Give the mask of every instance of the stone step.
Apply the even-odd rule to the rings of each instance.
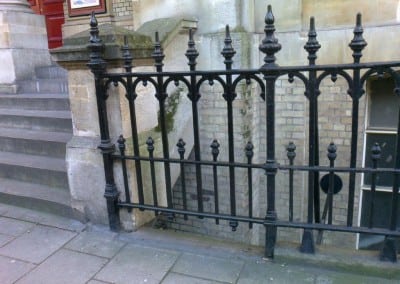
[[[39,131],[31,130],[24,130],[12,128],[0,128],[0,151],[46,156],[65,159],[66,148],[66,144],[72,137],[72,133]]]
[[[70,111],[42,111],[26,110],[0,109],[0,127],[5,128],[15,128],[33,130],[50,131],[54,131],[72,133],[72,124],[71,115]]]
[[[36,77],[40,79],[62,79],[67,80],[68,78],[68,72],[64,69],[59,66],[55,65],[50,66],[36,67],[35,70]]]
[[[68,183],[65,159],[47,157],[35,155],[22,154],[9,152],[0,152],[0,177],[31,183],[45,185],[56,188],[62,191],[63,190],[68,191]]]
[[[52,187],[24,182],[5,178],[0,178],[0,202],[5,204],[17,206],[49,213],[69,218],[78,219],[76,220],[84,221],[84,215],[71,207],[71,198],[69,192],[65,191],[56,190]]]
[[[64,94],[68,93],[68,82],[64,79],[60,79],[56,78],[52,79],[45,79],[37,78],[39,79],[25,80],[19,81],[17,85],[18,85],[17,93],[59,93]]]
[[[29,94],[0,94],[0,109],[13,109],[36,110],[49,110],[56,111],[60,110],[69,111],[70,108],[68,95],[64,94],[43,94],[31,93]]]

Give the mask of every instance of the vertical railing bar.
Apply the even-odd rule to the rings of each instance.
[[[125,141],[126,141],[123,136],[124,135],[120,135],[118,141],[117,140],[119,151],[120,151],[122,170],[123,174],[123,178],[125,194],[125,202],[127,203],[131,203],[130,192],[127,174],[127,169],[125,155],[125,148],[126,150]],[[132,212],[132,208],[128,208],[128,212]]]
[[[108,123],[106,101],[106,89],[103,78],[101,76],[106,72],[106,63],[102,57],[102,53],[104,52],[105,46],[99,36],[98,23],[94,12],[92,12],[90,23],[90,42],[88,46],[90,53],[90,60],[88,65],[95,78],[95,87],[100,133],[101,142],[98,148],[102,151],[105,176],[105,183],[106,181],[104,196],[106,199],[110,230],[117,231],[120,229],[120,220],[118,204],[119,193],[115,184],[113,169],[113,160],[112,155],[115,150],[115,145],[111,142]]]
[[[325,224],[327,215],[328,215],[328,224],[332,226],[333,218],[333,195],[338,192],[341,188],[340,183],[336,184],[335,178],[334,167],[334,163],[337,156],[337,146],[332,142],[328,145],[327,152],[328,150],[327,156],[329,160],[329,165],[330,169],[327,176],[328,180],[327,189],[324,184],[325,175],[321,181],[321,186],[324,191],[327,195],[326,200],[324,206],[322,217],[319,223]],[[320,245],[322,242],[323,234],[323,230],[318,230],[316,244]]]
[[[317,121],[318,111],[317,106],[318,100],[317,100],[319,92],[316,88],[316,70],[310,70],[308,83],[306,86],[306,95],[309,100],[309,166],[314,166],[318,163],[317,159],[318,155],[318,128]],[[313,216],[316,222],[320,221],[319,218],[319,213],[315,211],[320,210],[319,203],[318,174],[312,171],[309,171],[308,176],[308,199],[307,222],[309,224],[313,223]],[[304,48],[308,53],[309,66],[314,66],[317,58],[316,53],[321,47],[316,38],[317,34],[315,28],[315,21],[313,17],[310,17],[310,28],[308,34],[308,40],[304,47]],[[300,251],[307,253],[314,253],[315,251],[313,232],[308,229],[304,229]]]
[[[293,193],[293,180],[294,172],[292,168],[290,168],[289,171],[289,221],[292,222],[293,222]],[[296,148],[295,144],[292,141],[288,143],[287,150],[287,158],[288,156],[290,166],[293,166],[294,162],[294,158],[296,157],[296,153],[295,152]]]
[[[351,144],[350,167],[352,168],[356,167],[357,159],[358,126],[359,104],[359,99],[363,93],[362,88],[360,77],[360,69],[356,68],[353,71],[353,86],[351,87],[352,107],[352,127]],[[362,35],[363,33],[363,29],[361,23],[361,15],[362,14],[358,13],[356,19],[356,25],[353,32],[354,36],[352,40],[349,45],[353,52],[352,56],[355,64],[359,63],[362,56],[362,51],[367,44]],[[352,226],[353,222],[354,209],[355,187],[355,183],[356,173],[352,172],[349,175],[349,190],[348,203],[347,226]]]
[[[329,209],[328,214],[328,224],[331,225],[332,225],[333,213],[333,195],[334,177],[334,173],[335,172],[331,171],[329,173],[329,182],[328,195],[327,195],[329,203],[328,208]]]
[[[399,183],[399,174],[395,172],[394,176],[394,180],[392,190],[392,200],[391,211],[390,226],[390,230],[396,230],[397,228],[397,219],[398,205]],[[396,143],[396,147],[395,158],[396,156],[395,165],[395,169],[399,169],[400,167],[400,107],[399,109],[398,126],[397,130]],[[400,88],[398,82],[396,82],[396,88]],[[399,92],[400,90],[396,90]]]
[[[313,183],[314,189],[313,188],[314,196],[314,219],[316,223],[320,223],[321,222],[320,213],[320,190],[319,183],[320,175],[318,171],[315,171],[314,174],[314,185]],[[319,139],[318,118],[318,101],[316,97],[315,110],[315,117],[314,119],[315,129],[314,145],[315,147],[314,166],[319,166]],[[318,98],[318,93],[316,90],[316,95]]]
[[[131,120],[131,124],[133,143],[133,147],[134,155],[138,157],[140,156],[140,153],[138,137],[137,125],[136,116],[135,104],[134,99],[129,99],[129,109]],[[138,199],[140,204],[144,204],[143,182],[142,175],[141,163],[138,159],[137,161],[136,159],[135,164],[136,177],[138,189]],[[129,77],[128,78],[129,81],[128,84],[129,87],[132,83],[131,80],[133,79]]]
[[[333,212],[333,204],[334,184],[334,171],[330,169],[329,174],[329,182],[328,193],[327,197],[329,202],[328,201],[329,206],[328,207],[329,211],[328,212],[328,224],[332,226]],[[330,168],[333,169],[337,155],[336,153],[337,149],[336,145],[335,145],[332,141],[328,147],[328,155],[327,155],[330,162]]]
[[[265,37],[259,47],[259,50],[265,54],[264,60],[265,64],[260,69],[264,77],[266,88],[265,100],[266,106],[266,126],[267,148],[267,154],[265,166],[265,172],[267,176],[267,184],[266,188],[267,192],[267,210],[265,219],[269,222],[276,222],[277,218],[277,215],[275,207],[275,178],[277,171],[277,163],[275,159],[275,84],[276,80],[280,74],[278,66],[275,62],[276,60],[275,54],[281,49],[281,47],[274,35],[275,28],[274,23],[274,17],[272,11],[271,5],[268,5],[268,10],[265,19],[265,28],[264,26]],[[273,258],[277,234],[277,226],[265,225],[266,230],[265,245],[265,257],[269,258]]]
[[[126,96],[128,100],[130,117],[131,126],[133,143],[133,152],[135,156],[140,157],[140,150],[139,146],[137,125],[136,114],[135,100],[137,96],[133,87],[132,77],[127,75],[127,92]],[[135,160],[135,165],[136,179],[138,190],[138,196],[139,204],[144,205],[143,181],[141,163],[139,160]],[[129,51],[127,36],[124,36],[124,46],[122,47],[124,62],[124,67],[127,73],[131,73],[132,69],[132,57]],[[144,209],[139,209],[142,211]]]
[[[192,74],[190,76],[190,88],[188,96],[191,101],[192,111],[193,125],[194,153],[196,161],[201,161],[200,139],[199,128],[199,123],[198,108],[197,104],[200,98],[199,90],[197,90],[196,75]],[[192,72],[196,71],[196,59],[199,54],[195,47],[195,43],[193,39],[193,30],[189,29],[189,35],[188,48],[185,54],[189,60],[188,64]],[[199,212],[203,212],[203,197],[202,174],[201,164],[196,164],[195,168],[196,174],[196,181],[197,203]]]
[[[154,50],[151,56],[154,58],[157,75],[156,97],[159,102],[159,122],[161,131],[161,135],[163,152],[163,156],[166,160],[164,163],[165,185],[167,201],[167,208],[173,208],[172,191],[171,178],[169,156],[169,149],[168,136],[166,122],[165,105],[165,101],[168,96],[164,89],[163,82],[163,73],[162,75],[163,60],[165,56],[159,40],[159,35],[156,31],[155,38]],[[173,217],[169,213],[168,218]]]
[[[227,103],[228,142],[228,159],[230,163],[235,163],[234,144],[234,139],[233,116],[233,107],[232,103],[236,96],[236,95],[232,89],[232,74],[226,74],[226,85],[223,96]],[[227,24],[226,29],[226,36],[224,41],[225,45],[221,53],[225,58],[224,62],[227,70],[231,70],[232,68],[233,61],[232,59],[236,52],[232,46],[232,40],[230,36],[229,26]],[[236,216],[236,193],[235,172],[235,168],[232,164],[229,167],[229,176],[230,198],[230,210],[232,216]],[[232,229],[232,231],[236,231],[238,225],[238,221],[231,220],[229,223]]]
[[[217,165],[214,164],[213,167],[213,175],[214,195],[214,207],[215,214],[219,214],[219,201],[218,182],[218,178]],[[213,161],[216,162],[219,154],[219,147],[220,145],[217,140],[213,140],[213,141],[210,146],[212,150]],[[218,226],[219,223],[219,218],[216,218],[215,221]]]
[[[249,214],[249,218],[253,218],[253,184],[252,171],[252,167],[248,167],[247,173],[248,177],[248,198]],[[254,148],[253,144],[249,141],[246,146],[245,149],[247,160],[248,165],[252,165],[252,158],[254,154],[253,150]],[[253,223],[249,221],[249,229],[253,229]]]
[[[352,109],[352,127],[351,142],[350,167],[352,168],[356,167],[357,159],[357,151],[358,129],[358,114],[359,102],[358,98],[353,98]],[[349,177],[349,190],[348,203],[347,226],[352,226],[354,211],[354,196],[355,192],[356,172],[350,172]],[[353,85],[356,85],[357,77],[357,72],[358,74],[358,80],[360,77],[358,72],[355,69],[354,74],[354,81]],[[355,87],[354,90],[358,90]]]
[[[372,172],[371,175],[371,193],[369,205],[370,205],[369,216],[369,222],[368,227],[371,228],[373,227],[374,210],[375,204],[376,181],[376,172]],[[378,143],[375,143],[371,150],[372,167],[373,169],[377,169],[378,163],[379,158],[380,160],[381,154],[381,149]]]
[[[158,207],[158,198],[156,184],[155,164],[153,158],[154,158],[154,154],[153,153],[155,148],[154,147],[154,140],[151,138],[153,137],[148,137],[147,141],[146,142],[149,155],[151,182],[152,187],[153,205],[156,207]],[[158,211],[156,210],[154,211],[156,217],[158,215]]]
[[[186,143],[182,140],[184,139],[179,139],[179,140],[176,146],[178,147],[178,151],[180,158],[180,176],[181,180],[182,194],[183,210],[187,212],[187,208],[186,189],[185,170],[184,158],[185,148]],[[186,214],[184,214],[184,220],[188,220],[188,215]]]

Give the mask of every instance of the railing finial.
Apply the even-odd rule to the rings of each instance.
[[[226,25],[225,33],[226,33],[224,44],[225,44],[223,49],[221,53],[224,57],[225,58],[224,62],[228,70],[231,69],[233,62],[232,58],[236,53],[232,45],[232,40],[230,34],[229,25]]]
[[[164,64],[163,65],[163,60],[165,56],[163,52],[163,49],[159,40],[159,35],[158,31],[156,32],[155,33],[155,37],[154,50],[152,54],[152,58],[154,59],[155,63],[156,64],[154,64],[157,70],[157,72],[162,72],[162,68]]]
[[[328,151],[327,156],[330,161],[331,161],[335,160],[337,156],[336,151],[337,153],[337,146],[333,143],[335,142],[331,142],[328,147],[327,150]]]
[[[195,43],[193,37],[193,30],[191,29],[189,29],[189,35],[188,48],[185,54],[189,61],[188,64],[190,66],[190,70],[193,71],[195,70],[195,67],[197,63],[196,60],[199,54],[195,46]]]
[[[318,50],[319,50],[321,46],[317,40],[317,34],[315,28],[315,21],[314,17],[310,17],[310,26],[308,34],[308,40],[304,47],[305,50],[309,53],[308,57],[310,65],[314,65],[317,57],[316,54]]]
[[[267,13],[265,17],[265,23],[268,25],[273,25],[274,23],[274,17],[272,11],[272,7],[273,6],[269,5],[267,7]]]
[[[267,55],[264,58],[265,65],[263,66],[276,66],[275,59],[276,61],[275,53],[277,53],[281,48],[281,44],[278,43],[278,39],[275,38],[274,33],[275,29],[274,24],[274,17],[272,11],[271,5],[268,5],[268,11],[265,18],[265,26],[264,30],[265,34],[265,37],[259,47],[259,50],[265,54]]]
[[[128,38],[126,34],[124,37],[124,44],[121,49],[122,51],[122,55],[124,62],[124,67],[127,72],[131,72],[133,66],[132,63],[133,58],[129,49]]]
[[[103,60],[102,55],[105,47],[101,40],[99,36],[98,22],[95,16],[94,10],[91,15],[90,22],[90,36],[88,48],[90,52],[90,60],[87,65],[95,75],[99,74],[105,71],[106,67],[106,62]]]
[[[185,146],[186,144],[182,138],[181,137],[176,145],[178,149],[178,152],[180,156],[180,159],[184,159],[185,150]]]
[[[352,40],[349,45],[353,52],[352,57],[353,55],[354,61],[355,63],[359,63],[362,56],[362,50],[367,46],[367,42],[364,39],[362,35],[363,35],[362,18],[361,13],[358,13],[356,19],[356,25],[353,32],[354,36]]]

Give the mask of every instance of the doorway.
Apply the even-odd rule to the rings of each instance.
[[[64,17],[63,4],[64,0],[27,0],[30,4],[33,11],[37,14],[44,15],[45,17],[48,41],[48,45],[49,49],[50,49],[62,46],[62,26],[64,23]]]

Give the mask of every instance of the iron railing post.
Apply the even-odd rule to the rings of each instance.
[[[99,37],[98,24],[94,13],[93,11],[90,22],[90,41],[88,48],[90,51],[90,60],[88,66],[94,75],[95,81],[95,86],[97,105],[99,121],[101,144],[98,146],[102,153],[105,173],[105,181],[106,183],[104,196],[107,201],[107,207],[110,229],[117,232],[120,228],[120,221],[118,204],[119,193],[115,184],[113,170],[113,160],[112,155],[115,150],[115,145],[111,142],[109,133],[107,113],[106,102],[107,97],[106,90],[102,76],[105,72],[106,68],[106,62],[102,59],[102,54],[104,51],[104,45]]]
[[[312,167],[319,165],[318,158],[319,154],[318,139],[318,102],[317,97],[319,92],[316,88],[316,70],[309,70],[309,77],[308,84],[306,87],[306,95],[309,100],[309,166]],[[320,223],[320,218],[319,193],[318,172],[310,171],[308,173],[308,202],[307,223],[313,223],[313,215],[316,223]],[[315,21],[312,16],[310,19],[310,27],[308,35],[308,40],[304,48],[308,53],[309,66],[314,66],[317,58],[316,53],[321,47],[316,38],[317,34],[315,30]],[[300,251],[306,253],[315,253],[315,246],[314,242],[313,231],[309,229],[304,229]]]
[[[161,131],[161,135],[163,152],[163,156],[165,160],[164,165],[165,180],[166,192],[167,206],[169,209],[173,208],[173,204],[172,189],[170,168],[169,155],[169,148],[167,128],[166,121],[166,107],[165,102],[168,96],[164,87],[163,80],[163,60],[165,56],[159,38],[158,32],[156,32],[155,35],[154,52],[153,50],[152,56],[154,60],[154,65],[156,68],[157,76],[156,95],[155,95],[159,102],[159,124]],[[168,214],[168,218],[172,220],[173,214]]]
[[[128,100],[129,109],[132,134],[133,150],[134,155],[138,157],[140,156],[140,149],[139,145],[138,132],[135,101],[137,97],[137,95],[134,90],[132,79],[129,75],[126,79],[126,97]],[[142,175],[142,169],[140,160],[135,160],[135,167],[137,187],[138,189],[137,194],[138,200],[140,204],[144,204],[143,182]],[[126,35],[124,38],[124,45],[122,48],[122,53],[124,61],[124,68],[127,73],[131,73],[133,67],[132,62],[133,58],[129,50],[128,39]]]
[[[235,162],[234,143],[234,128],[233,121],[234,123],[233,113],[233,102],[236,97],[236,95],[232,87],[232,75],[227,73],[226,78],[226,87],[223,96],[226,101],[227,105],[227,112],[228,134],[228,156],[229,162],[233,164]],[[221,53],[225,58],[224,63],[226,67],[226,70],[232,70],[233,59],[232,59],[236,52],[233,48],[232,44],[232,40],[230,34],[229,27],[227,24],[226,29],[226,36],[224,41],[225,45]],[[230,211],[232,216],[236,216],[236,191],[235,172],[235,168],[232,164],[229,167],[229,184],[230,206]],[[238,221],[232,220],[228,222],[232,229],[232,231],[236,231],[238,225]]]
[[[353,86],[351,87],[352,107],[351,151],[350,160],[350,168],[355,168],[357,163],[358,128],[359,104],[359,99],[363,94],[361,82],[360,77],[360,69],[355,68],[353,72]],[[362,56],[362,51],[367,45],[367,44],[362,35],[363,34],[363,30],[361,22],[361,15],[362,14],[358,13],[356,19],[356,25],[354,29],[354,37],[348,46],[353,50],[353,54],[352,54],[355,64],[359,64]],[[355,180],[356,176],[355,172],[350,172],[349,179],[348,213],[347,216],[347,226],[352,226],[353,222],[354,208],[355,186]]]
[[[194,146],[193,144],[195,158],[196,162],[201,160],[199,120],[198,106],[198,102],[200,98],[200,93],[196,86],[197,80],[195,74],[191,74],[190,79],[190,88],[188,91],[188,97],[191,101],[192,108],[193,128],[193,138]],[[194,73],[196,70],[196,60],[199,54],[195,46],[195,43],[193,37],[193,30],[189,29],[189,35],[188,48],[185,54],[189,61],[188,64],[190,68],[191,73]],[[203,197],[202,174],[202,169],[200,164],[196,164],[195,168],[196,172],[196,181],[197,203],[198,208],[199,212],[203,212]]]
[[[268,5],[268,10],[265,19],[265,37],[258,49],[265,54],[264,60],[265,64],[260,69],[266,83],[266,94],[265,98],[266,104],[266,125],[267,147],[267,159],[265,165],[265,169],[267,177],[267,210],[265,220],[266,233],[265,248],[265,257],[273,259],[277,233],[277,227],[272,223],[275,223],[277,219],[277,215],[275,207],[275,178],[277,171],[277,164],[275,158],[275,82],[279,75],[278,65],[275,62],[275,53],[279,51],[281,47],[274,35],[275,28],[274,25],[274,17],[272,11],[271,5]]]

